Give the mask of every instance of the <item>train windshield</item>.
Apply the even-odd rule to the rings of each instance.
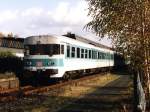
[[[47,44],[49,45],[45,44],[39,44],[35,45],[31,45],[25,46],[25,55],[51,55],[49,56],[60,54],[60,45],[58,44]]]

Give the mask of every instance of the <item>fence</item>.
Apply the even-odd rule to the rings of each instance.
[[[137,95],[138,101],[137,105],[138,103],[137,107],[140,112],[145,112],[146,108],[146,102],[145,95],[141,82],[139,74],[137,76]]]

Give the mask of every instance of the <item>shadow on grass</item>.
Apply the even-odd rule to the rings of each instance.
[[[127,85],[130,81],[126,76],[122,76],[122,77],[116,80],[115,80],[108,84],[104,87],[94,86],[95,91],[94,91],[90,93],[86,94],[79,98],[71,97],[72,96],[66,97],[56,95],[64,92],[62,91],[64,90],[57,91],[52,94],[52,93],[47,94],[43,95],[34,95],[26,97],[19,98],[15,101],[11,102],[0,103],[0,111],[5,112],[120,112],[125,109],[125,107],[130,110],[131,110],[132,106],[132,96],[128,91],[128,85]]]
[[[132,107],[132,94],[130,93],[128,93],[128,87],[127,85],[129,82],[128,78],[123,77],[125,78],[123,79],[121,78],[114,81],[108,84],[104,87],[98,87],[91,93],[87,94],[83,97],[82,98],[75,101],[71,104],[59,110],[58,112],[121,112],[121,110],[129,109],[127,110],[132,111],[131,109]],[[116,87],[113,87],[114,86]]]

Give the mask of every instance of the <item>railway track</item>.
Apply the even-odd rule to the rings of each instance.
[[[105,75],[99,74],[97,74],[92,76],[82,77],[83,78],[68,81],[41,87],[35,87],[29,86],[21,87],[19,93],[17,93],[18,95],[12,97],[15,99],[5,100],[6,101],[0,103],[0,111],[10,111],[14,112],[19,111],[32,111],[36,112],[37,111],[46,112],[50,111],[55,112],[72,112],[76,111],[89,112],[93,112],[104,111],[109,112],[116,109],[120,112],[119,110],[128,110],[131,108],[130,105],[131,101],[130,100],[131,95],[128,84],[132,80],[130,80],[129,76],[120,76],[115,74]]]
[[[60,88],[67,85],[76,85],[83,81],[86,81],[95,79],[97,76],[104,75],[104,73],[100,73],[102,74],[96,74],[82,77],[78,79],[75,79],[61,82],[47,86],[39,87],[34,87],[30,85],[18,88],[5,90],[4,91],[0,91],[0,102],[5,102],[10,101],[17,100],[18,97],[30,96],[31,95],[36,95],[48,92],[48,91],[52,91]]]
[[[23,92],[25,96],[28,95],[36,94],[43,93],[57,89],[58,89],[64,86],[69,85],[77,85],[79,82],[91,80],[96,78],[97,76],[104,75],[104,73],[100,74],[98,74],[87,76],[81,77],[77,79],[74,79],[66,81],[59,82],[55,84],[49,86],[39,87],[33,89],[28,91],[25,91]]]

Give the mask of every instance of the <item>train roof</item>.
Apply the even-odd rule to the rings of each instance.
[[[81,36],[74,34],[68,33],[64,35],[62,35],[76,40],[77,40],[85,43],[93,45],[99,47],[107,49],[114,50],[114,49],[105,45],[103,45],[99,43],[93,41],[85,38]]]
[[[81,42],[87,44],[93,45],[93,46],[102,48],[114,51],[114,49],[110,47],[103,45],[99,43],[97,43],[95,42],[80,36],[74,34],[68,33],[66,34],[61,36],[55,35],[45,35],[31,36],[28,38],[28,36],[26,40],[25,38],[25,44],[35,44],[40,39],[41,42],[44,43],[51,43],[52,41],[56,41],[55,42],[59,40],[57,39],[68,41],[66,40],[70,41],[69,40],[72,42],[76,41]],[[50,36],[51,38],[49,41]]]

